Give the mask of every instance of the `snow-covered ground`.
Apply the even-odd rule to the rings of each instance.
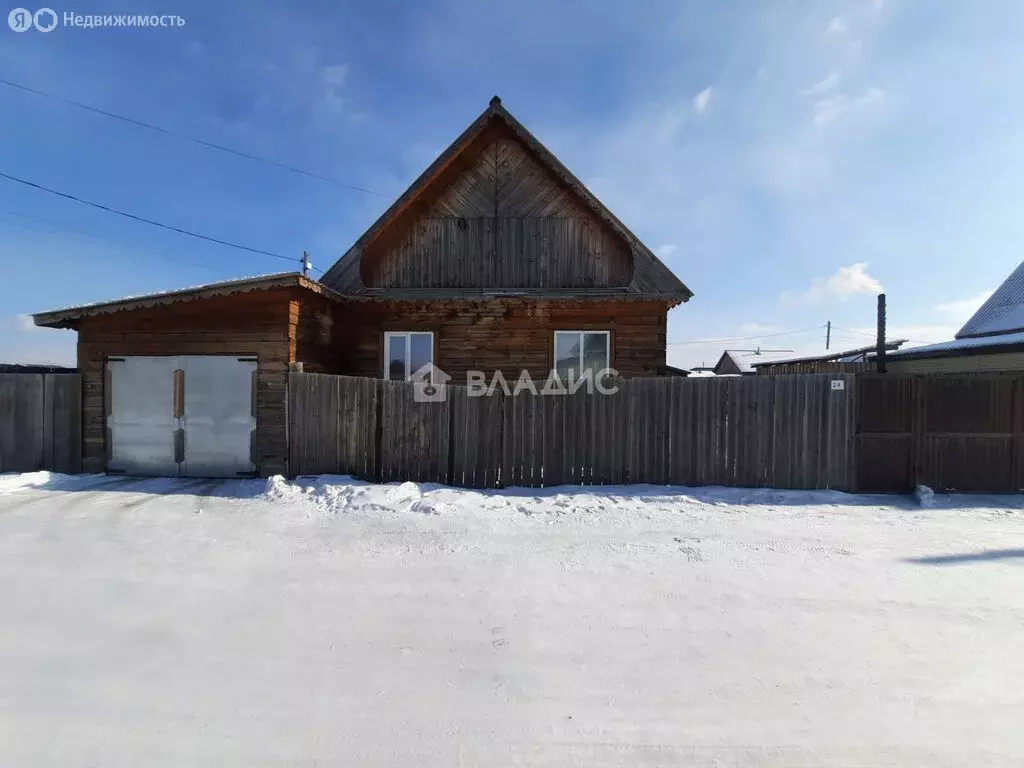
[[[930,509],[908,498],[812,493],[646,487],[480,493],[414,484],[373,486],[333,477],[299,482],[156,480],[26,475],[0,477],[0,766],[148,766],[867,766],[1023,765],[1024,754],[1024,498],[936,496]]]

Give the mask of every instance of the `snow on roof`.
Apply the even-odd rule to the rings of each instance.
[[[714,367],[716,374],[719,367],[726,358],[732,361],[741,373],[755,373],[753,365],[774,362],[776,357],[787,353],[781,351],[773,350],[745,351],[741,350],[725,350],[717,363]]]
[[[789,358],[765,360],[751,363],[754,368],[769,365],[779,365],[814,362],[828,362],[833,361],[843,363],[860,362],[877,350],[877,344],[843,351],[824,353],[817,355]],[[894,350],[907,342],[903,338],[894,340],[886,341],[886,350]]]
[[[1024,330],[1019,332],[988,336],[964,338],[958,338],[951,341],[904,349],[889,353],[886,357],[893,358],[904,358],[938,356],[944,356],[962,351],[976,350],[989,347],[999,347],[1017,344],[1024,344]]]
[[[115,300],[71,307],[34,314],[33,319],[37,326],[73,328],[80,318],[100,314],[223,295],[295,285],[328,295],[335,293],[316,281],[297,272],[284,272],[236,279],[147,295],[126,297]]]
[[[46,310],[37,314],[42,315],[79,310],[87,310],[108,305],[117,302],[125,302],[186,293],[247,283],[254,281],[280,278],[298,274],[294,272],[280,272],[250,276],[245,276],[228,280],[183,287],[170,290],[146,294],[132,294],[116,299],[62,307]]]
[[[956,334],[957,339],[1007,333],[1024,330],[1024,262],[1022,262]]]
[[[751,360],[743,357],[738,353],[730,351],[725,351],[724,356],[729,358],[741,372],[752,372],[753,370]]]

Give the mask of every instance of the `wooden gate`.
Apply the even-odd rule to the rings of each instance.
[[[860,491],[908,491],[921,484],[940,491],[1017,492],[1024,484],[1024,376],[1003,374],[965,375],[910,375],[874,374],[857,376],[856,488]]]

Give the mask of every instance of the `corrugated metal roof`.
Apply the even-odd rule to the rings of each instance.
[[[1014,271],[965,324],[956,335],[957,339],[1015,332],[1024,330],[1024,261]]]
[[[898,359],[921,357],[938,357],[957,354],[971,354],[991,348],[999,352],[999,348],[1024,344],[1024,332],[1011,333],[978,337],[960,338],[955,340],[895,351],[887,356]]]

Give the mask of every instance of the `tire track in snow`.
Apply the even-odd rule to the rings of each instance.
[[[149,478],[133,478],[104,476],[99,481],[82,484],[74,484],[69,487],[58,487],[51,488],[34,486],[15,493],[32,492],[32,496],[20,504],[4,505],[8,512],[19,513],[31,507],[37,507],[53,503],[58,496],[63,503],[61,508],[66,510],[78,507],[83,503],[103,497],[106,493],[119,491],[125,487],[143,482]]]

